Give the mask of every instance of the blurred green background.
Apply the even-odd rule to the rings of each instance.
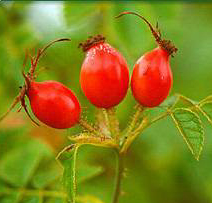
[[[6,3],[0,2],[0,115],[5,112],[19,91],[19,86],[23,84],[21,72],[25,51],[36,49],[57,38],[70,37],[73,41],[56,44],[48,50],[44,57],[40,60],[39,67],[45,67],[49,69],[39,74],[38,81],[50,79],[62,82],[73,90],[82,104],[84,116],[90,121],[94,120],[94,107],[87,101],[80,88],[79,79],[80,68],[85,54],[77,46],[89,36],[96,34],[103,34],[111,45],[119,50],[126,58],[129,65],[130,74],[136,60],[144,53],[156,47],[155,41],[146,25],[138,18],[134,16],[128,16],[118,19],[113,18],[121,12],[128,10],[137,12],[143,15],[155,25],[158,20],[163,37],[173,40],[179,50],[175,57],[171,59],[174,82],[172,93],[177,92],[198,101],[212,93],[212,63],[211,59],[212,49],[212,4],[172,3],[85,3],[69,3],[57,2],[53,3],[35,2],[24,3],[10,2]],[[136,141],[131,148],[126,159],[126,177],[123,182],[123,194],[120,199],[120,203],[191,203],[207,203],[212,202],[212,135],[211,126],[205,122],[206,133],[205,146],[199,162],[194,159],[183,140],[170,120],[166,119],[157,123],[147,130]],[[55,160],[55,156],[64,146],[68,145],[67,135],[79,133],[80,128],[76,127],[67,131],[51,129],[45,126],[37,127],[30,121],[24,112],[18,113],[14,110],[0,125],[0,203],[43,203],[58,203],[63,202],[61,179],[62,170]],[[113,151],[85,146],[80,149],[78,162],[79,180],[78,195],[93,195],[107,203],[111,202],[115,169],[115,161]],[[135,102],[130,91],[127,96],[117,108],[120,125],[123,130],[132,114]],[[95,203],[94,199],[83,202]]]

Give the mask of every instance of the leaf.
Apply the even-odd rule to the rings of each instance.
[[[68,197],[71,201],[73,203],[77,202],[76,201],[76,188],[77,184],[76,179],[76,163],[77,153],[79,146],[80,145],[74,144],[67,147],[63,150],[59,154],[58,158],[62,164],[64,168],[63,175],[63,184],[66,191],[68,195]]]
[[[40,167],[40,171],[39,169],[33,177],[32,178],[32,182],[31,180],[32,185],[36,188],[44,188],[51,184],[52,184],[52,182],[59,178],[61,174],[60,171],[60,169],[57,163],[56,165],[55,162],[51,164],[45,162],[45,166]]]
[[[5,196],[1,196],[0,198],[0,202],[3,203],[11,203],[18,202],[19,198],[20,198],[21,194],[20,192],[14,192],[12,193],[8,196],[9,195]],[[4,193],[4,191],[0,191],[0,196],[1,194],[1,192]],[[3,189],[2,187],[1,190]]]
[[[212,102],[208,102],[210,101],[208,100],[204,102],[201,102],[199,106],[199,110],[206,118],[211,125],[212,125]]]
[[[171,108],[174,107],[179,100],[179,95],[175,94],[176,95],[171,96],[163,102],[160,106],[161,107]]]
[[[183,95],[179,94],[177,94],[180,100],[185,104],[191,106],[189,105],[193,106],[199,102],[194,101],[187,97]]]
[[[82,163],[80,168],[80,166],[77,169],[77,179],[78,183],[80,183],[86,181],[95,177],[103,173],[104,172],[104,168],[101,166],[92,166],[89,164]],[[78,164],[80,165],[80,163]]]
[[[0,177],[14,186],[18,187],[22,187],[26,185],[30,177],[32,176],[40,162],[43,157],[49,155],[50,151],[46,148],[46,146],[37,141],[33,141],[28,143],[23,146],[10,150],[9,152],[4,155],[0,161]]]
[[[199,157],[201,153],[203,147],[204,141],[204,131],[201,120],[197,114],[188,109],[182,108],[178,108],[171,112],[171,116],[176,126],[180,133],[183,137],[185,141],[195,158],[195,159],[199,160]]]
[[[18,202],[20,198],[22,195],[20,191],[10,191],[10,189],[8,189],[8,187],[1,182],[0,183],[0,202],[3,203],[11,203]]]
[[[20,202],[23,203],[43,203],[42,199],[37,196],[29,196],[27,197],[28,196],[24,197],[24,199]]]
[[[212,100],[212,95],[209,95],[209,96],[200,101],[199,104],[201,105],[205,103],[209,103],[210,102],[211,104]]]
[[[76,199],[76,191],[77,183],[83,182],[87,180],[97,176],[103,172],[104,168],[100,166],[92,166],[84,163],[79,163],[77,167],[76,166],[76,162],[77,154],[79,146],[82,146],[79,144],[73,144],[66,147],[61,151],[57,157],[57,159],[61,162],[64,169],[63,176],[63,182],[65,189],[69,196],[69,199],[74,203],[75,203]],[[76,172],[76,167],[77,169],[77,175]]]

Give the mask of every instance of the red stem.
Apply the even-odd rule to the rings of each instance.
[[[48,44],[43,48],[38,50],[37,55],[35,59],[31,58],[31,62],[30,75],[30,79],[33,80],[33,75],[36,67],[38,63],[39,59],[50,46],[57,42],[66,41],[71,41],[71,39],[69,38],[59,38],[61,39],[57,39],[53,41]]]
[[[120,14],[114,18],[118,18],[124,15],[129,14],[135,15],[142,19],[149,27],[153,35],[154,36],[157,43],[160,44],[161,40],[160,36],[156,30],[155,30],[147,19],[137,13],[128,11],[120,13]]]

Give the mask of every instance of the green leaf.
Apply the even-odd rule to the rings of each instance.
[[[171,96],[163,102],[160,106],[161,107],[170,108],[174,107],[179,100],[179,95],[175,94],[176,95]]]
[[[171,114],[171,116],[176,126],[180,133],[183,137],[185,141],[195,158],[198,160],[202,150],[204,141],[204,131],[201,120],[197,114],[188,109],[182,108],[176,108]]]
[[[187,97],[183,95],[179,94],[177,94],[177,95],[182,102],[187,105],[192,106],[193,106],[199,102],[194,101]]]
[[[33,177],[32,178],[32,182],[31,180],[32,185],[36,188],[44,188],[51,184],[57,179],[59,179],[60,175],[61,175],[61,171],[57,163],[56,165],[55,162],[50,164],[45,162],[45,166],[40,167],[40,171],[39,169]]]
[[[46,147],[46,146],[37,141],[32,141],[34,142],[30,142],[25,145],[11,150],[3,156],[1,160],[0,161],[0,176],[1,178],[14,186],[18,187],[22,187],[26,185],[28,181],[34,173],[39,164],[39,163],[43,157],[49,155],[50,151]]]
[[[18,202],[19,198],[20,200],[21,193],[19,192],[14,192],[5,196],[1,196],[0,198],[0,202],[3,203],[13,203]],[[0,196],[2,192],[3,195],[3,193],[7,194],[6,188],[4,192],[4,189],[5,188],[1,188],[1,190],[3,189],[3,191],[1,191],[0,192]]]
[[[205,103],[209,103],[210,102],[211,104],[212,100],[212,95],[209,95],[209,96],[200,101],[199,104],[201,105]]]
[[[76,202],[76,191],[77,183],[83,182],[88,180],[99,175],[104,171],[103,167],[99,166],[94,166],[86,165],[84,162],[82,163],[77,164],[78,166],[76,167],[76,163],[77,154],[80,144],[73,144],[66,147],[61,151],[57,157],[57,158],[61,163],[64,169],[63,174],[63,181],[64,187],[68,195],[70,200],[74,203]],[[77,175],[76,173],[76,169],[77,168]]]
[[[101,166],[91,166],[90,164],[80,163],[82,164],[78,163],[79,167],[77,167],[77,182],[79,183],[87,181],[103,173],[104,172],[104,168]]]
[[[76,188],[77,184],[76,179],[76,164],[77,152],[80,145],[74,144],[67,147],[63,150],[61,152],[58,157],[64,168],[63,177],[63,181],[64,187],[68,195],[68,197],[71,201],[73,203],[77,202],[76,201]]]
[[[24,199],[20,202],[23,203],[43,203],[44,202],[43,199],[37,196],[28,196],[24,197]]]
[[[211,125],[212,125],[212,102],[208,102],[210,101],[208,100],[204,102],[201,102],[199,106],[199,110],[206,118]]]

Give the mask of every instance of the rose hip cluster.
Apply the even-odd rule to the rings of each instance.
[[[80,83],[83,92],[89,101],[95,106],[99,108],[104,108],[108,109],[117,105],[123,100],[127,93],[129,85],[129,72],[126,60],[119,52],[106,42],[104,36],[98,35],[94,37],[91,37],[85,42],[79,45],[86,54],[81,70],[80,77]],[[55,42],[69,40],[67,39],[60,39],[46,46],[44,49],[40,50],[35,58],[31,57],[31,68],[27,75],[23,72],[25,83],[9,111],[20,101],[28,116],[29,115],[25,103],[25,94],[29,99],[31,108],[35,116],[42,122],[51,127],[61,129],[69,128],[80,122],[81,116],[81,108],[78,100],[72,91],[61,83],[54,81],[35,82],[34,71],[37,65],[39,58],[48,47]],[[173,44],[168,40],[161,39],[160,32],[152,27],[150,23],[143,17],[133,12],[123,12],[118,17],[127,14],[135,14],[147,23],[158,45],[158,47],[140,57],[134,66],[131,81],[131,87],[132,93],[137,102],[144,107],[155,107],[162,103],[167,97],[172,86],[173,79],[169,63],[170,55],[177,51]]]

